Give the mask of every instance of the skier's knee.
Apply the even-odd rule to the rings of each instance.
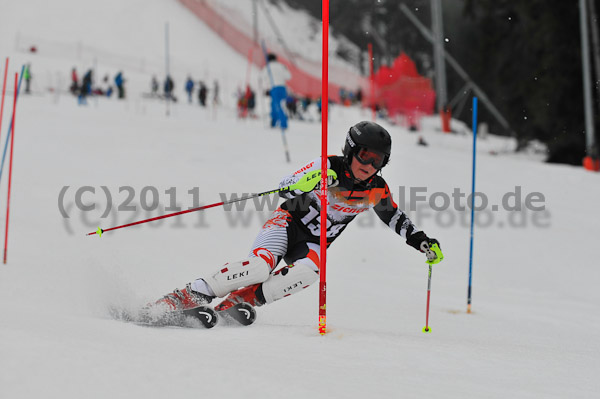
[[[296,264],[301,263],[312,269],[316,272],[318,273],[320,264],[320,260],[319,255],[315,250],[311,249],[309,249],[308,253],[305,258],[300,259],[294,262]]]
[[[301,260],[291,265],[284,267],[276,272],[266,281],[262,285],[262,293],[267,304],[298,292],[316,282],[318,278],[318,269],[312,263]]]

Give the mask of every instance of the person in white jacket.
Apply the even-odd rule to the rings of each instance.
[[[283,109],[282,101],[285,101],[287,97],[286,82],[291,78],[291,74],[286,66],[277,61],[277,55],[270,53],[267,57],[267,64],[263,70],[263,74],[266,75],[266,79],[272,85],[269,93],[271,97],[271,127],[275,127],[278,123],[282,129],[287,129],[287,116]]]

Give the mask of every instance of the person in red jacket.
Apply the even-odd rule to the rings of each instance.
[[[71,75],[71,82],[70,91],[72,94],[77,95],[79,88],[79,84],[78,77],[77,73],[76,68],[72,68]]]

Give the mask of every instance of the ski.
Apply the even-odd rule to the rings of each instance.
[[[199,306],[194,308],[181,311],[171,312],[174,313],[179,313],[184,319],[185,324],[187,318],[191,318],[199,321],[202,326],[206,328],[213,328],[217,323],[219,318],[216,311],[212,307],[206,306]]]
[[[225,319],[229,321],[233,321],[241,325],[246,326],[253,324],[256,319],[256,311],[253,306],[246,302],[242,302],[231,307],[225,310],[221,310],[216,312],[220,315]]]
[[[202,306],[195,308],[182,311],[185,316],[196,318],[205,328],[212,328],[221,320],[229,324],[238,324],[244,326],[252,325],[256,319],[256,312],[253,306],[245,302],[242,302],[224,310],[216,310],[207,306]]]
[[[145,308],[138,312],[134,313],[121,309],[110,309],[111,316],[115,319],[133,323],[138,325],[152,327],[172,327],[205,328],[209,329],[214,327],[219,323],[247,326],[252,324],[256,319],[256,312],[253,306],[244,302],[235,305],[225,310],[216,310],[210,306],[206,305],[201,305],[194,308],[178,311],[156,312],[155,309]]]

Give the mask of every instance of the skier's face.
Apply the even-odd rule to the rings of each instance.
[[[377,169],[370,164],[364,165],[354,156],[350,166],[353,176],[357,179],[361,181],[367,180],[377,172]]]

